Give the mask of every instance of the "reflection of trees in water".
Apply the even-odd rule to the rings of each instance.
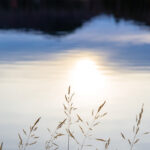
[[[0,13],[0,28],[5,29],[17,29],[38,30],[46,33],[53,34],[58,34],[59,32],[66,33],[72,32],[74,30],[82,25],[85,21],[98,14],[98,10],[97,12],[95,8],[92,9],[92,3],[86,3],[79,0],[27,0],[4,0],[0,1],[1,6]]]
[[[150,1],[148,0],[103,0],[104,7],[105,9],[105,13],[109,14],[113,14],[113,16],[117,19],[123,18],[124,19],[136,21],[137,23],[141,23],[149,26],[150,24]]]
[[[71,32],[82,25],[86,21],[92,17],[102,14],[109,14],[113,15],[117,20],[122,19],[132,20],[150,26],[150,20],[149,18],[150,14],[150,0],[0,0],[0,28],[5,29],[17,29],[38,30],[47,33],[52,34],[56,34],[59,32],[67,33]]]

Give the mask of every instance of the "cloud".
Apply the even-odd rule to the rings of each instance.
[[[149,70],[150,62],[150,49],[149,51],[150,43],[150,36],[148,31],[133,24],[129,22],[122,21],[117,24],[113,18],[104,17],[100,18],[101,17],[97,17],[83,25],[83,27],[77,30],[72,34],[67,36],[58,38],[50,36],[48,37],[45,35],[33,33],[27,32],[29,33],[14,31],[1,31],[0,36],[0,63],[10,63],[18,61],[33,61],[37,60],[41,61],[46,60],[55,59],[59,53],[65,54],[66,53],[71,53],[78,48],[78,53],[86,51],[90,51],[95,53],[95,55],[103,56],[106,61],[106,65],[113,66],[111,65],[127,68],[131,68],[137,70]]]

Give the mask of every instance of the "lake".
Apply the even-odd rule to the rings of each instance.
[[[16,150],[18,145],[18,132],[22,133],[22,128],[27,129],[40,115],[42,118],[39,124],[39,129],[37,133],[40,137],[38,144],[28,149],[44,149],[44,143],[49,138],[49,134],[46,128],[54,129],[58,122],[63,120],[65,116],[63,109],[63,103],[66,101],[64,96],[67,92],[69,84],[72,91],[76,93],[73,99],[74,105],[78,108],[77,112],[86,120],[91,120],[91,111],[93,108],[97,110],[98,106],[106,100],[106,105],[103,112],[108,112],[108,115],[100,121],[102,123],[95,129],[94,133],[96,138],[111,138],[110,150],[118,149],[123,150],[129,149],[129,145],[121,137],[120,132],[123,132],[129,138],[133,136],[132,132],[132,128],[135,123],[135,117],[140,111],[142,105],[144,102],[144,113],[140,130],[141,133],[150,131],[150,119],[149,115],[150,111],[149,107],[150,105],[150,31],[148,21],[143,16],[143,20],[132,15],[127,17],[121,14],[117,16],[113,12],[107,11],[101,11],[104,9],[94,8],[100,10],[85,17],[81,15],[77,18],[83,17],[84,19],[78,23],[74,20],[71,25],[70,15],[63,28],[59,27],[59,23],[53,25],[54,21],[49,23],[54,27],[47,28],[48,24],[36,26],[32,23],[31,18],[28,24],[23,22],[17,23],[19,19],[16,16],[15,11],[11,12],[16,20],[10,24],[8,21],[10,16],[6,14],[5,18],[0,15],[1,20],[3,18],[4,22],[0,24],[0,119],[0,141],[4,141],[4,149],[11,150]],[[135,147],[136,150],[148,150],[150,146],[149,135],[145,135]],[[67,136],[58,141],[62,149],[66,149],[67,145]],[[102,150],[104,145],[99,142],[93,143]],[[71,145],[71,150],[77,150],[76,145],[72,140]],[[34,19],[36,23],[40,24],[38,19]],[[0,11],[2,15],[8,11]],[[138,15],[138,11],[133,13]],[[82,137],[78,135],[81,141]],[[87,150],[90,148],[84,148]]]

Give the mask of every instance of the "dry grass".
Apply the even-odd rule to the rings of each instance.
[[[102,142],[104,145],[104,150],[108,150],[110,145],[110,138],[106,139],[102,138],[94,137],[93,130],[100,125],[100,120],[108,114],[106,112],[102,112],[102,110],[106,103],[106,101],[103,102],[96,110],[92,110],[90,116],[91,120],[87,121],[86,121],[77,113],[76,112],[77,108],[74,107],[73,100],[74,93],[71,92],[71,88],[69,86],[67,94],[65,96],[65,101],[63,105],[64,109],[65,118],[57,125],[55,130],[53,131],[52,132],[49,128],[48,131],[51,137],[45,143],[45,150],[57,150],[62,148],[57,143],[57,139],[63,136],[67,137],[66,143],[67,147],[67,150],[70,150],[70,144],[72,139],[76,144],[78,148],[76,149],[79,150],[86,150],[87,146],[98,150],[100,149],[94,145],[90,144],[87,144],[87,141],[92,140],[94,140],[98,142]],[[20,135],[22,134],[18,134],[19,140],[18,149],[21,150],[27,150],[28,147],[33,145],[37,143],[38,136],[36,136],[36,132],[38,128],[38,124],[41,118],[38,118],[34,123],[32,126],[31,125],[28,131],[27,131],[23,129],[23,136]],[[140,133],[139,135],[140,130],[143,113],[144,109],[144,105],[143,104],[140,112],[136,117],[136,121],[134,126],[133,127],[133,138],[127,138],[124,133],[121,132],[121,136],[125,142],[126,141],[129,145],[129,150],[133,150],[135,146],[140,140]],[[78,140],[73,133],[72,128],[74,124],[79,130],[82,135],[82,140],[78,141]],[[1,143],[0,146],[0,150],[4,149],[3,148],[3,143]],[[146,135],[150,133],[150,132],[145,132],[141,135]]]
[[[3,143],[1,143],[0,148],[0,150],[2,150],[3,146]]]
[[[37,126],[41,118],[38,118],[32,126],[30,126],[29,131],[25,131],[23,128],[23,133],[25,137],[25,139],[23,139],[23,138],[19,133],[18,135],[19,139],[19,143],[18,146],[19,150],[26,150],[28,146],[31,146],[37,143],[37,140],[39,137],[35,135],[36,130],[37,132],[38,127]]]
[[[56,140],[60,137],[65,135],[65,134],[59,131],[63,126],[65,124],[66,120],[65,118],[62,122],[60,122],[54,131],[53,133],[49,128],[48,131],[50,135],[50,139],[45,142],[45,149],[48,150],[54,149],[55,150],[59,149],[59,145],[57,143],[56,145]]]
[[[110,141],[110,139],[108,143],[107,140],[100,138],[94,138],[93,136],[93,132],[96,127],[100,124],[100,119],[101,119],[108,114],[106,112],[101,114],[102,109],[104,106],[106,102],[106,100],[104,103],[100,105],[96,111],[92,110],[90,118],[92,119],[88,121],[83,121],[85,120],[81,119],[80,115],[77,115],[79,124],[79,128],[83,136],[83,141],[79,144],[79,148],[77,149],[82,150],[85,148],[83,147],[96,147],[93,145],[86,144],[86,141],[90,139],[92,139],[93,141],[93,139],[99,142],[104,142],[106,146],[106,148],[108,148]],[[98,149],[97,147],[96,149]]]
[[[69,150],[70,148],[70,137],[75,140],[77,144],[78,144],[78,143],[76,139],[71,131],[71,127],[74,123],[73,121],[73,117],[72,117],[74,112],[76,109],[73,104],[73,100],[72,102],[74,94],[75,93],[71,93],[71,88],[69,85],[68,92],[65,96],[65,104],[63,104],[64,108],[64,112],[66,116],[66,120],[67,124],[66,131],[68,136],[67,143],[67,149]]]
[[[138,142],[139,142],[141,137],[140,134],[139,135],[140,127],[141,123],[144,109],[144,105],[142,105],[140,113],[136,116],[136,120],[135,125],[134,125],[132,130],[133,134],[133,138],[128,138],[124,135],[125,134],[121,132],[121,136],[123,139],[124,140],[128,142],[126,143],[128,143],[130,148],[128,149],[132,150],[133,150],[133,149]],[[142,134],[141,135],[145,135],[150,133],[148,132],[145,132]]]

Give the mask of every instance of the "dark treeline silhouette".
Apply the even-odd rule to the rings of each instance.
[[[56,35],[68,33],[73,31],[77,28],[81,26],[86,21],[95,16],[103,14],[109,15],[113,15],[117,20],[122,19],[131,20],[137,23],[145,25],[150,26],[150,0],[0,0],[0,29],[14,29],[31,30],[40,31],[49,34],[58,34]]]
[[[131,20],[137,23],[145,25],[150,26],[150,0],[103,0],[103,5],[105,9],[105,13],[108,14],[112,14],[116,19],[120,19]]]
[[[93,0],[88,0],[88,2],[83,1],[79,0],[0,0],[0,28],[3,29],[16,29],[31,30],[35,30],[44,32],[50,34],[62,34],[71,32],[82,25],[84,21],[85,21],[98,14],[98,8],[96,11],[96,7],[94,7],[93,3],[96,4]]]

